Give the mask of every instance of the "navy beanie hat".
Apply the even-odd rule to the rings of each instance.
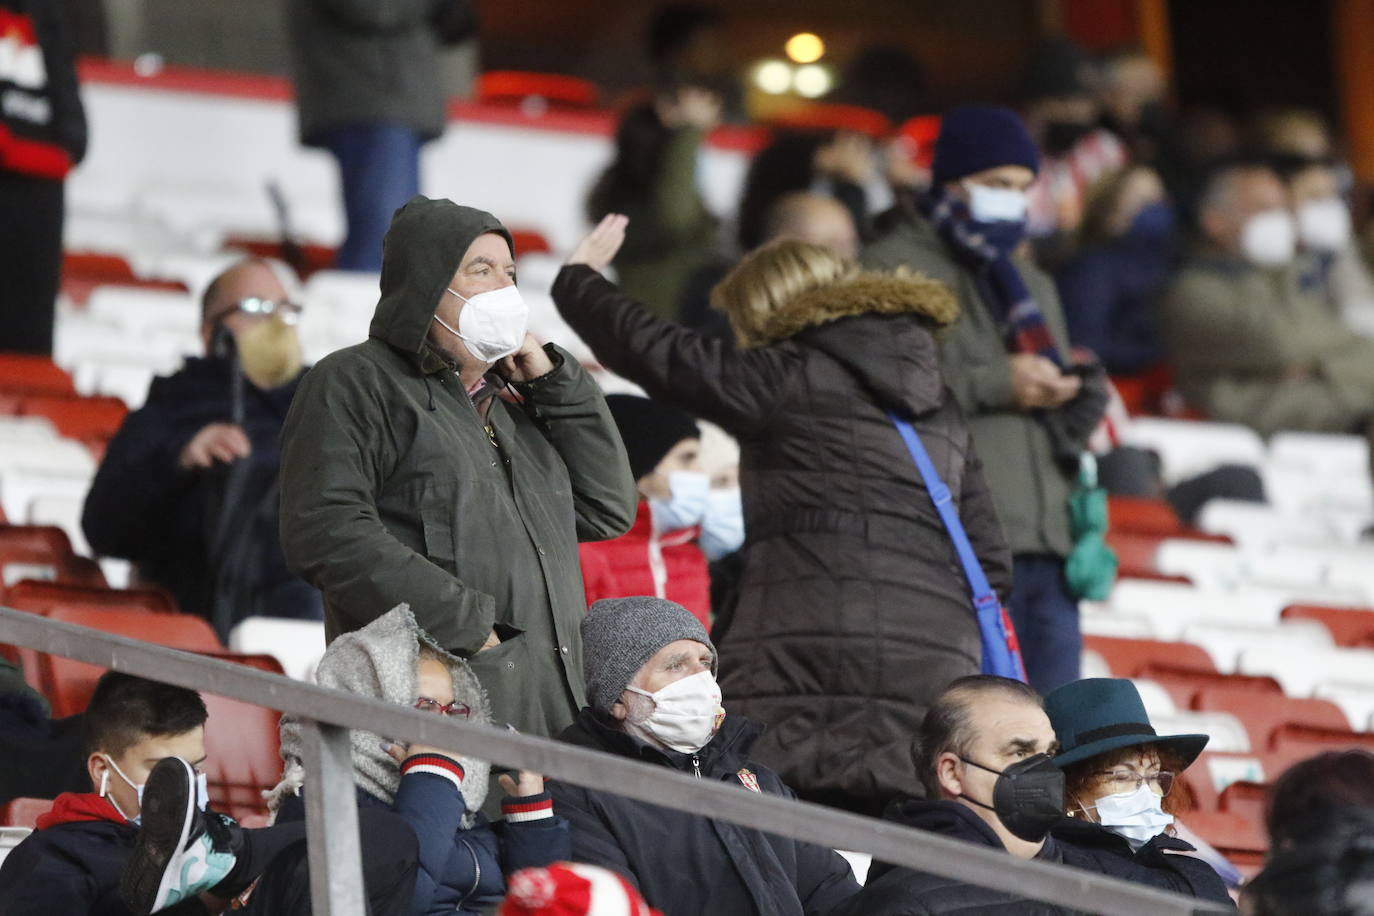
[[[989,169],[1010,165],[1024,166],[1038,173],[1040,159],[1038,151],[1019,115],[1007,108],[983,105],[956,106],[943,116],[932,163],[932,182],[938,185]]]

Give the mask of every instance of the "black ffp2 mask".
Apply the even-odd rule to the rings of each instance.
[[[1065,785],[1064,774],[1049,755],[1041,753],[1026,758],[998,772],[961,756],[965,763],[998,776],[994,785],[992,805],[985,804],[965,795],[960,796],[973,804],[994,812],[1005,827],[1015,836],[1028,842],[1039,842],[1047,836],[1051,828],[1063,817]]]

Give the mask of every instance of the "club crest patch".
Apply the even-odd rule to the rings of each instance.
[[[741,768],[738,772],[738,777],[743,785],[748,789],[756,793],[761,793],[760,785],[757,777],[752,771],[747,768]]]

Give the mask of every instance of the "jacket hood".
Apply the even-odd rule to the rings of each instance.
[[[931,328],[943,328],[953,323],[959,312],[958,300],[945,285],[924,275],[906,272],[890,274],[859,272],[794,297],[760,318],[733,311],[729,313],[741,348],[761,347],[794,337],[802,331],[830,323],[839,319],[864,315],[916,315],[925,318]]]
[[[471,710],[470,721],[491,725],[488,698],[468,663],[446,651],[418,626],[409,605],[401,604],[362,628],[339,636],[329,646],[317,667],[316,680],[322,686],[409,706],[416,696],[416,669],[421,643],[435,652],[449,669],[455,700],[467,704]],[[355,729],[350,732],[355,784],[370,795],[391,803],[401,781],[398,764],[381,747],[385,737]],[[479,811],[486,797],[489,763],[465,758],[461,760],[466,775],[461,788],[470,816]],[[284,716],[280,727],[281,741],[280,752],[288,767],[283,783],[297,781],[293,766],[303,759],[301,722],[293,716]]]
[[[39,831],[63,824],[82,822],[101,821],[111,822],[122,826],[129,825],[127,821],[107,798],[91,793],[69,793],[61,793],[54,801],[51,809],[37,818],[34,824]]]
[[[379,299],[368,335],[382,340],[415,359],[422,371],[431,372],[447,366],[447,360],[427,346],[426,339],[435,308],[472,242],[484,233],[493,232],[504,238],[514,254],[513,238],[497,218],[487,212],[456,204],[446,199],[430,199],[418,194],[396,211],[385,237]]]

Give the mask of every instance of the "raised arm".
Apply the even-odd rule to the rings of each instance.
[[[612,213],[582,241],[554,283],[552,295],[562,315],[608,368],[642,386],[652,397],[673,404],[690,413],[713,422],[739,435],[763,426],[779,406],[784,381],[795,358],[772,347],[737,352],[697,332],[653,316],[599,274],[623,242],[627,219]]]
[[[375,503],[385,472],[396,462],[389,425],[395,420],[378,396],[387,382],[356,364],[325,359],[303,378],[282,431],[280,535],[288,567],[323,592],[328,604],[360,627],[402,601],[409,602],[421,627],[446,647],[471,654],[481,649],[491,632],[495,614],[494,597],[470,587],[398,539],[382,523]]]

